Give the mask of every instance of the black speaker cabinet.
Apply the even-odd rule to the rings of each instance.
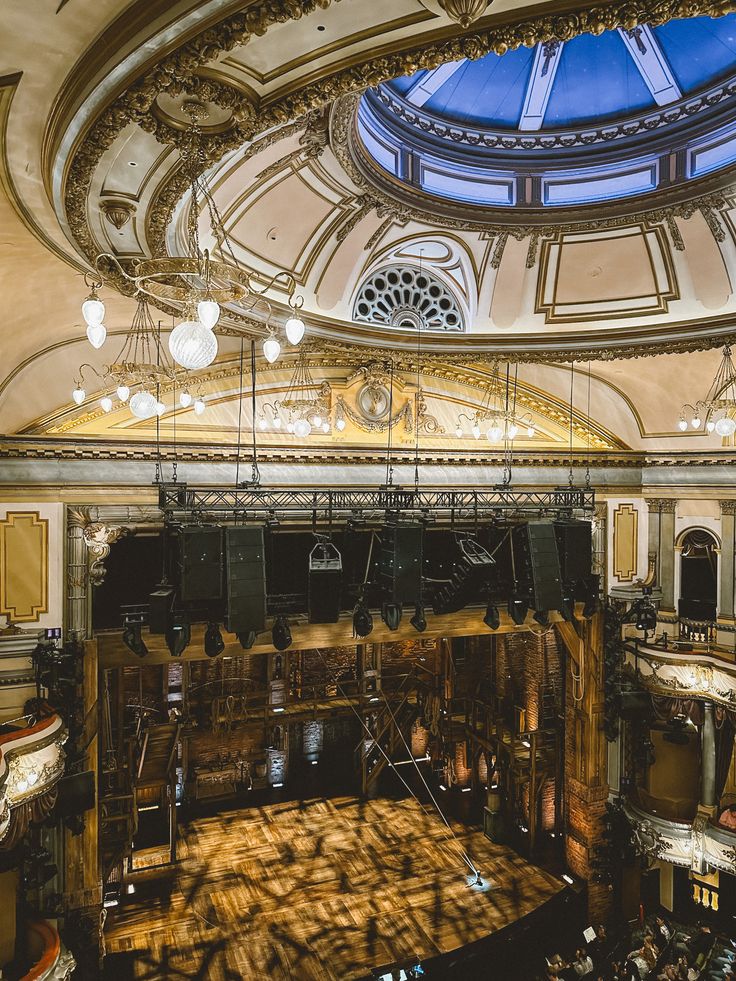
[[[149,596],[149,630],[151,634],[165,634],[168,628],[171,614],[175,604],[176,595],[173,586],[161,582]]]
[[[339,552],[331,542],[319,542],[312,550],[309,557],[308,603],[309,623],[335,623],[339,620],[342,580],[342,559]]]
[[[559,610],[562,605],[561,577],[555,528],[551,521],[539,521],[515,528],[513,533],[514,555],[517,581],[521,590],[528,594],[530,604],[534,610]]]
[[[185,527],[178,529],[176,536],[178,573],[179,597],[182,603],[206,603],[221,600],[223,579],[222,572],[223,562],[222,529],[218,527]]]
[[[592,526],[589,521],[579,520],[557,520],[554,524],[557,541],[562,583],[575,583],[586,582],[591,575],[592,565]]]
[[[229,527],[225,529],[226,575],[226,629],[234,633],[261,632],[265,628],[266,614],[266,581],[264,535],[262,525]]]
[[[71,817],[89,810],[95,808],[95,780],[93,771],[86,771],[63,776],[58,783],[58,794],[54,814],[59,817]]]
[[[417,524],[385,526],[381,532],[381,546],[379,560],[379,573],[384,603],[401,605],[420,602],[422,569],[421,565],[423,525]]]

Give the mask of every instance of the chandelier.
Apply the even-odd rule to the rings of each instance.
[[[493,363],[490,379],[480,405],[472,414],[462,412],[457,416],[456,437],[461,438],[464,434],[463,419],[469,423],[472,436],[478,440],[484,432],[490,443],[512,442],[523,429],[529,438],[534,437],[535,431],[531,413],[518,414],[516,405],[518,366],[515,370],[512,382],[510,375],[510,365],[506,366],[505,384],[500,377],[498,363]]]
[[[104,323],[105,307],[99,295],[106,273],[113,271],[133,287],[139,296],[145,295],[164,307],[173,303],[183,311],[183,318],[171,332],[167,345],[174,364],[188,371],[195,371],[212,365],[218,353],[218,341],[215,332],[224,305],[240,303],[250,297],[265,304],[269,308],[262,354],[271,365],[280,355],[281,345],[271,322],[271,306],[264,294],[279,282],[286,289],[290,315],[284,325],[287,340],[293,345],[299,345],[305,333],[305,325],[299,314],[304,300],[296,294],[296,281],[291,273],[281,270],[260,289],[254,284],[254,274],[240,265],[236,258],[205,176],[206,164],[201,136],[200,122],[207,118],[207,109],[199,102],[187,101],[182,108],[192,121],[181,146],[182,170],[190,188],[190,203],[186,228],[186,255],[146,259],[135,262],[126,270],[115,255],[103,253],[96,257],[95,266],[98,277],[93,280],[84,279],[91,291],[81,306],[89,341],[96,350],[105,343],[107,333]],[[202,215],[207,215],[221,258],[216,258],[200,243],[199,224]]]
[[[72,397],[75,404],[80,405],[86,400],[85,381],[85,369],[98,377],[103,388],[109,391],[114,390],[121,404],[128,403],[132,413],[136,418],[145,419],[164,414],[166,407],[159,397],[161,388],[165,385],[179,381],[179,377],[161,342],[160,329],[153,321],[146,295],[141,292],[138,296],[136,311],[120,350],[112,363],[104,365],[101,372],[86,362],[79,367]],[[192,406],[197,415],[204,413],[205,403],[201,393],[193,397],[185,386],[178,402],[184,408]],[[114,403],[111,394],[104,394],[98,402],[105,413],[113,409]]]
[[[705,398],[693,404],[685,403],[682,407],[677,427],[684,432],[690,427],[695,430],[700,430],[703,425],[707,433],[715,432],[722,437],[732,436],[736,431],[736,370],[728,344],[723,350],[721,361]]]
[[[281,423],[278,409],[283,408],[288,414],[286,429],[289,433],[304,438],[314,431],[320,431],[326,434],[330,433],[331,392],[330,385],[326,382],[318,383],[314,381],[305,353],[301,351],[285,396],[282,400],[272,403],[265,403],[263,408],[270,410],[275,427],[280,429]]]

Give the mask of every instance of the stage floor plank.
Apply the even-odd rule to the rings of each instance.
[[[187,977],[229,981],[239,978],[301,981],[361,978],[374,966],[444,953],[492,933],[534,910],[562,889],[559,882],[506,847],[492,844],[481,833],[453,824],[456,836],[493,887],[482,891],[469,887],[469,872],[460,855],[460,848],[435,812],[424,811],[414,799],[361,801],[355,798],[317,799],[229,811],[192,820],[180,829],[179,862],[169,899],[125,906],[112,912],[105,932],[107,953],[124,956],[132,973],[124,974],[116,956],[106,964],[106,976],[145,978]]]

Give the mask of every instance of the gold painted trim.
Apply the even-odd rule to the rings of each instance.
[[[48,549],[49,523],[48,519],[42,519],[38,511],[8,511],[4,519],[0,519],[0,614],[7,616],[10,621],[21,623],[38,621],[41,615],[48,612]],[[34,602],[32,597],[26,598],[27,605],[25,609],[11,603],[9,590],[11,573],[8,551],[8,534],[10,529],[19,526],[19,519],[30,519],[29,528],[40,528],[40,549],[39,566],[40,577],[36,598],[39,602]]]
[[[613,575],[621,582],[631,582],[636,574],[638,565],[638,525],[639,515],[638,510],[632,504],[622,503],[615,509],[613,516]],[[626,534],[629,540],[622,540]]]

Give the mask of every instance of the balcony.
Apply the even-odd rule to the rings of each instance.
[[[645,689],[655,694],[676,697],[708,699],[720,704],[732,707],[736,706],[736,664],[732,654],[703,647],[694,647],[689,652],[652,644],[647,645],[626,641],[624,653],[624,671]]]
[[[653,814],[647,809],[648,803],[640,798],[624,800],[624,810],[632,827],[641,851],[653,853],[661,860],[690,869],[701,874],[713,868],[733,874],[736,867],[736,833],[698,816],[691,822],[669,820],[660,814]]]

